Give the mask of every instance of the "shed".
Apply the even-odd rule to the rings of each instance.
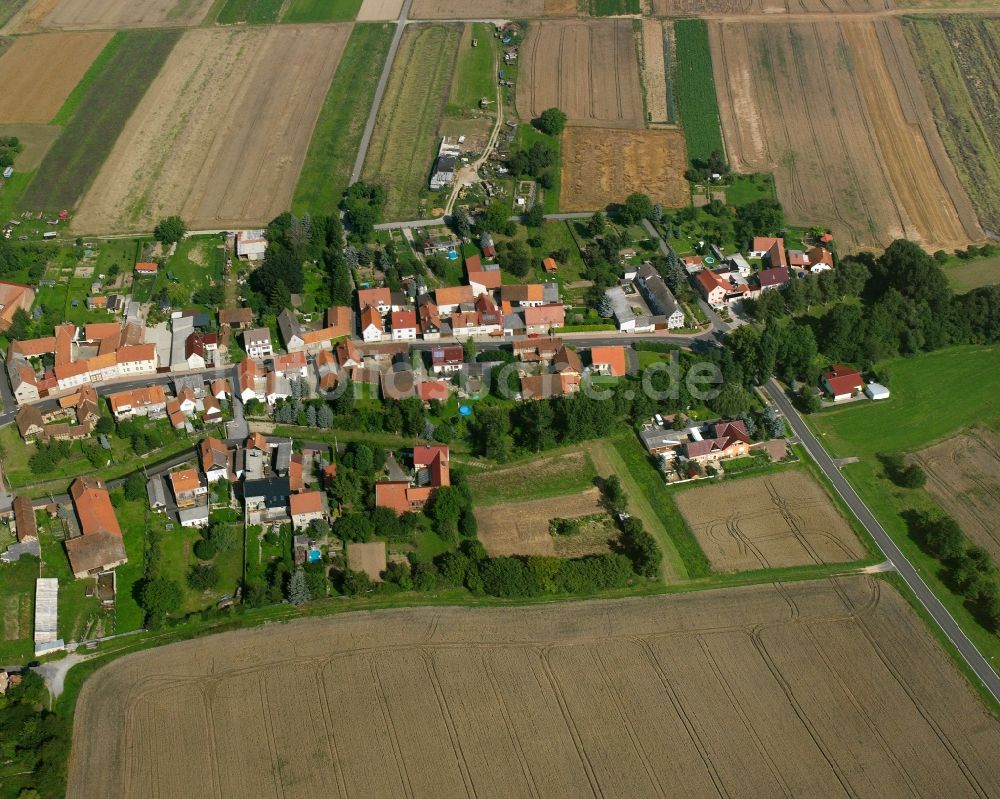
[[[879,383],[873,381],[866,384],[863,392],[872,400],[881,400],[888,399],[890,395],[889,389],[885,386]]]

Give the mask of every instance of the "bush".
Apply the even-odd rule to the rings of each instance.
[[[187,577],[187,581],[190,587],[197,591],[204,591],[212,589],[216,587],[219,581],[219,573],[217,567],[213,564],[196,564],[190,568]]]
[[[567,120],[567,115],[559,109],[554,107],[544,110],[535,124],[539,130],[548,135],[555,136],[560,135],[565,127]]]
[[[194,543],[193,550],[194,555],[200,560],[210,560],[214,558],[217,553],[217,548],[212,540],[203,538]]]

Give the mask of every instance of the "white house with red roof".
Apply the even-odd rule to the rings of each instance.
[[[831,396],[834,402],[849,399],[864,388],[864,381],[860,373],[854,368],[838,363],[832,365],[821,377],[821,386],[826,393]]]
[[[410,340],[415,340],[417,337],[417,316],[415,311],[411,310],[405,310],[403,311],[394,311],[391,315],[391,336],[393,341]]]

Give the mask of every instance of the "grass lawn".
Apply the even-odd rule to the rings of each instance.
[[[284,0],[228,0],[218,14],[217,22],[221,24],[243,23],[256,24],[267,24],[276,22]]]
[[[969,260],[964,260],[953,258],[943,266],[944,271],[954,292],[962,293],[981,287],[1000,283],[1000,255],[991,257]]]
[[[459,47],[457,66],[451,88],[449,103],[449,111],[460,115],[465,112],[478,109],[480,99],[486,97],[491,101],[495,99],[496,89],[494,70],[494,39],[491,25],[484,23],[474,23],[465,26]],[[472,47],[472,39],[478,39],[478,47]]]
[[[518,128],[515,140],[515,144],[518,149],[528,150],[535,141],[543,141],[555,149],[555,161],[549,169],[554,182],[550,189],[538,188],[545,213],[550,214],[558,212],[561,178],[561,139],[543,133],[529,124],[521,124]]]
[[[315,213],[330,213],[335,209],[348,184],[369,109],[373,100],[382,65],[386,59],[394,28],[385,24],[355,24],[339,63],[313,133],[292,202],[292,211],[299,215],[307,211]]]
[[[363,0],[293,0],[281,20],[284,23],[334,22],[341,21],[349,21],[355,18]]]
[[[173,530],[166,532],[162,540],[161,549],[162,556],[161,567],[165,575],[176,580],[184,587],[184,601],[181,608],[183,614],[200,611],[214,606],[222,595],[235,593],[242,577],[243,559],[242,546],[226,552],[217,554],[212,561],[218,569],[220,578],[216,588],[206,592],[196,592],[187,583],[186,577],[191,566],[201,562],[193,555],[193,546],[202,536],[202,530],[195,528],[185,528],[175,524]],[[243,522],[234,523],[239,529],[239,541],[243,540]]]
[[[33,653],[33,615],[35,580],[39,574],[39,560],[33,557],[21,557],[16,563],[0,565],[0,663],[10,663],[30,659]],[[5,537],[5,546],[11,542]]]
[[[808,421],[834,457],[870,457],[879,452],[912,451],[949,436],[974,423],[998,424],[1000,416],[1000,347],[962,346],[908,358],[893,359],[883,366],[890,376],[891,398],[876,403],[861,401],[808,416]]]
[[[725,188],[726,198],[728,204],[738,207],[743,206],[760,199],[776,199],[776,193],[773,176],[769,174],[751,174],[734,176],[731,185]]]
[[[134,595],[136,585],[143,579],[145,568],[145,551],[147,530],[165,530],[165,516],[150,511],[144,501],[124,501],[116,506],[115,510],[123,535],[128,562],[117,569],[116,632],[124,632],[142,628],[144,613]]]
[[[179,30],[134,30],[119,34],[122,38],[76,102],[76,109],[43,161],[23,195],[21,205],[27,209],[53,212],[75,206],[93,180],[134,109],[181,35]]]
[[[451,545],[431,530],[419,530],[416,535],[417,544],[414,554],[417,560],[423,562],[430,562],[437,556],[454,548]]]
[[[573,446],[530,455],[520,461],[505,464],[497,469],[470,471],[469,480],[474,505],[485,506],[522,500],[539,499],[578,493],[593,487],[597,473],[589,455],[585,453],[582,464],[578,457],[574,457],[580,448]]]

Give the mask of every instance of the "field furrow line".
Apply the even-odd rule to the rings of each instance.
[[[878,638],[872,632],[860,615],[857,619],[857,625],[888,673],[900,688],[946,750],[977,796],[987,799],[989,792],[981,784],[964,759],[952,740],[941,728],[938,722],[928,711],[922,702],[915,696],[908,682],[900,673],[896,666],[886,654]]]
[[[532,795],[536,799],[542,799],[537,783],[531,772],[520,738],[515,729],[510,712],[503,695],[498,686],[493,667],[488,658],[479,652],[479,659],[483,672],[489,681],[494,699],[503,719],[509,739],[518,759],[518,764]]]
[[[468,796],[477,799],[477,794],[470,766],[462,746],[455,722],[442,687],[433,656],[421,647],[416,650],[424,664],[427,675],[433,689],[441,717],[446,727],[452,748],[461,772]]]
[[[762,628],[756,628],[751,634],[751,641],[774,678],[779,688],[785,696],[791,708],[800,721],[816,747],[828,764],[846,794],[851,797],[860,796],[854,789],[846,775],[824,742],[821,735],[796,697],[791,686],[769,653],[761,635]]]
[[[347,799],[348,795],[346,783],[341,764],[341,758],[336,738],[329,702],[329,695],[326,688],[325,666],[313,670],[313,682],[319,698],[320,708],[327,740],[327,745],[331,758],[331,762],[335,771],[339,796],[343,799]]]
[[[202,687],[199,691],[202,700],[206,726],[206,742],[211,773],[212,788],[215,799],[222,799],[223,795],[219,765],[221,759],[219,753],[212,698],[214,691],[214,686],[210,684]]]
[[[834,664],[833,659],[828,656],[815,632],[814,625],[805,625],[804,629],[806,634],[813,646],[817,662],[821,663],[827,672],[833,679],[834,684],[838,686],[863,723],[867,730],[878,743],[884,756],[891,762],[906,785],[911,795],[919,795],[920,791],[918,787],[914,782],[909,772],[899,760],[892,748],[890,743],[883,734],[863,704],[857,697],[848,683],[844,680]]]
[[[730,794],[708,752],[692,719],[685,708],[672,684],[664,671],[662,666],[648,640],[638,635],[630,639],[640,647],[653,669],[667,696],[674,711],[684,727],[707,771],[719,796],[725,799],[730,799]]]
[[[385,698],[386,694],[377,665],[377,655],[368,658],[370,668],[373,681],[377,689],[379,709],[390,740],[397,769],[405,794],[410,799],[414,799],[414,791],[401,750],[396,729],[391,716],[391,712]]]
[[[792,797],[794,793],[784,778],[780,770],[771,757],[747,713],[737,698],[720,667],[715,657],[703,636],[696,636],[695,639],[718,683],[721,687],[736,717],[740,719],[761,759],[766,765],[776,783],[781,786],[783,794],[787,797]]]
[[[262,715],[270,762],[275,766],[271,769],[274,786],[274,794],[280,799],[284,799],[285,795],[281,777],[280,761],[277,752],[274,736],[274,727],[271,715],[271,708],[268,699],[264,673],[259,672],[257,681],[260,701],[259,710]]]
[[[619,689],[608,673],[607,666],[599,650],[592,648],[587,652],[596,665],[601,678],[611,697],[617,714],[626,733],[631,742],[631,746],[637,758],[642,764],[650,783],[655,787],[657,795],[666,798],[669,794],[661,783],[643,746],[640,738],[625,708],[625,702]]]
[[[549,659],[549,651],[552,647],[545,647],[538,653],[540,665],[560,709],[561,715],[574,743],[575,748],[580,759],[595,796],[603,798],[604,794],[596,775],[583,742],[582,737],[569,709],[568,703]]]

